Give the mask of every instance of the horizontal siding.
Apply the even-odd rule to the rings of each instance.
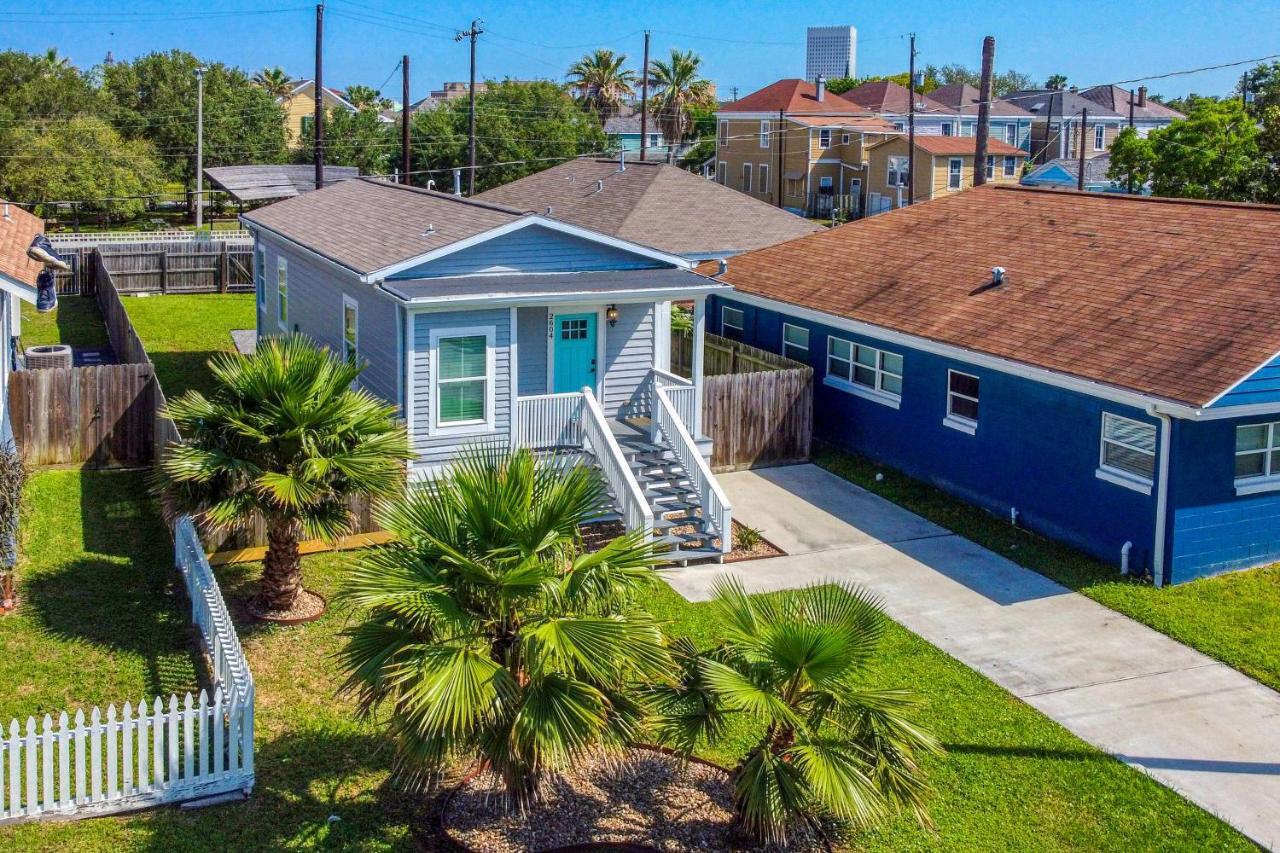
[[[509,435],[512,391],[510,382],[511,354],[511,310],[506,308],[477,311],[424,312],[415,314],[413,320],[412,378],[413,411],[412,444],[417,465],[437,465],[448,461],[465,445],[488,439],[505,438]],[[476,326],[495,326],[495,429],[493,433],[458,436],[429,436],[431,404],[430,339],[432,330],[465,328]]]
[[[520,307],[517,312],[518,374],[518,394],[522,396],[540,395],[548,392],[547,379],[548,369],[548,312],[546,307]]]
[[[534,225],[503,235],[394,275],[392,279],[407,279],[501,272],[569,272],[597,270],[646,269],[667,266],[649,258],[589,240]]]
[[[1243,380],[1214,404],[1212,408],[1216,408],[1261,403],[1270,403],[1280,401],[1280,356],[1278,356]]]
[[[618,304],[619,317],[615,326],[605,325],[605,368],[603,406],[606,415],[629,415],[638,407],[644,409],[643,401],[639,401],[639,394],[644,381],[655,362],[654,333],[655,303],[650,303]]]

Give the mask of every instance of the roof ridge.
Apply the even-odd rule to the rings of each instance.
[[[515,208],[493,203],[425,188],[388,181],[370,176],[361,176],[356,179],[371,185],[416,193],[453,202],[520,216],[531,215],[534,211]]]
[[[986,184],[986,188],[992,190],[1050,194],[1057,195],[1068,193],[1097,201],[1112,202],[1135,202],[1224,208],[1231,209],[1251,209],[1280,212],[1280,204],[1274,204],[1255,202],[1244,202],[1209,199],[1198,199],[1162,196],[1133,195],[1121,193],[1104,193],[1064,189],[1052,189],[1014,184]]]

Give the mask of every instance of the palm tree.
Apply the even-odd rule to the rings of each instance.
[[[702,59],[692,51],[683,51],[672,49],[669,60],[653,60],[651,78],[656,86],[655,100],[657,105],[656,119],[668,143],[675,144],[681,142],[688,136],[692,128],[691,107],[710,107],[715,105],[711,82],[700,76]]]
[[[252,80],[254,84],[263,89],[272,96],[278,98],[287,96],[293,89],[292,81],[283,69],[278,66],[274,67],[265,67],[254,74]]]
[[[568,71],[569,85],[578,92],[579,102],[586,108],[596,113],[602,124],[610,117],[618,114],[624,99],[633,96],[637,75],[632,71],[623,68],[627,58],[625,54],[614,54],[611,50],[599,49],[593,53],[586,55],[572,65]]]
[[[265,614],[289,611],[301,593],[302,579],[298,545],[301,534],[332,539],[349,531],[353,519],[348,503],[352,497],[394,497],[404,489],[404,460],[411,456],[404,428],[396,423],[394,408],[351,386],[362,370],[299,335],[261,340],[255,354],[245,357],[221,353],[208,362],[217,386],[208,398],[195,389],[168,403],[167,412],[185,439],[169,447],[160,466],[160,489],[169,510],[193,513],[207,529],[234,529],[256,513],[264,518],[269,538],[256,608]]]
[[[60,55],[56,47],[51,47],[46,49],[45,53],[39,60],[42,73],[49,75],[54,75],[70,66],[70,60]]]
[[[884,819],[900,808],[910,809],[921,823],[929,822],[922,802],[927,789],[916,756],[941,752],[936,739],[909,719],[917,700],[905,691],[867,687],[859,682],[879,643],[885,619],[875,602],[862,592],[845,585],[820,585],[769,597],[750,598],[735,579],[721,579],[713,587],[713,608],[726,633],[723,645],[707,653],[698,653],[687,639],[672,645],[683,672],[678,688],[655,688],[658,735],[686,754],[702,739],[716,740],[732,714],[748,716],[764,733],[733,771],[735,812],[739,828],[761,843],[783,844],[796,824],[827,816],[865,827]]]
[[[578,524],[596,512],[604,496],[597,476],[585,465],[536,459],[530,451],[478,446],[466,450],[434,488],[416,490],[384,509],[379,522],[395,534],[393,544],[364,556],[341,594],[341,601],[364,612],[363,621],[349,630],[340,658],[348,674],[343,690],[355,694],[366,717],[383,710],[397,750],[396,773],[410,785],[424,785],[455,758],[476,758],[503,781],[510,804],[524,806],[538,797],[540,782],[593,747],[619,748],[635,736],[644,715],[637,686],[662,677],[672,667],[658,625],[639,603],[656,582],[657,550],[638,531],[614,539],[592,554],[584,552]]]

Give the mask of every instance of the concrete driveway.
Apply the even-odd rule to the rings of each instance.
[[[777,590],[835,578],[853,581],[879,595],[890,617],[1002,686],[1087,741],[1151,775],[1268,848],[1280,846],[1280,695],[1234,670],[841,479],[811,464],[728,474],[720,478],[739,520],[760,530],[789,556],[738,564],[693,566],[668,573],[668,582],[688,600],[706,600],[711,582],[724,573],[736,574],[752,592]]]

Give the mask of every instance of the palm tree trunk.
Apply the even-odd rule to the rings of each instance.
[[[302,579],[300,558],[298,546],[300,527],[294,519],[268,523],[268,548],[264,559],[260,590],[260,602],[264,610],[282,612],[291,609],[302,589]]]

